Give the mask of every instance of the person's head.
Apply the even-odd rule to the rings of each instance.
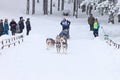
[[[20,17],[20,21],[24,21],[23,17]]]
[[[97,22],[98,22],[98,21],[97,17],[94,21]]]
[[[20,17],[20,20],[24,19],[22,18],[24,17]]]
[[[93,16],[93,14],[90,14],[90,16]]]
[[[31,18],[27,18],[27,21],[31,20],[29,19]]]
[[[1,19],[0,22],[1,23],[2,23]]]
[[[63,20],[66,20],[66,17],[64,15]]]
[[[14,17],[12,20],[13,21],[15,21]]]
[[[0,23],[3,23],[3,19],[0,19]]]
[[[8,19],[6,17],[5,22],[8,22]]]
[[[3,19],[1,19],[1,22],[3,22]]]

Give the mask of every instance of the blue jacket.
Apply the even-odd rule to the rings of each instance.
[[[70,24],[71,22],[67,20],[62,20],[61,23],[63,30],[68,29],[69,29]]]
[[[67,36],[68,34],[68,32],[63,30],[59,35],[63,35]]]
[[[4,31],[10,30],[9,29],[9,27],[8,22],[4,22]]]

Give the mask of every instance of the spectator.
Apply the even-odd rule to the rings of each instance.
[[[12,33],[12,35],[15,35],[16,29],[17,24],[13,18],[12,21],[10,23],[10,29]]]
[[[5,19],[4,24],[4,34],[7,34],[8,35],[9,26],[8,23],[8,19]]]
[[[20,21],[18,22],[20,31],[20,33],[22,33],[24,28],[24,21],[23,17],[20,17]]]
[[[0,36],[2,36],[4,31],[3,24],[3,20],[1,18],[0,23]]]
[[[88,16],[88,23],[90,26],[90,31],[93,31],[93,26],[95,18],[94,18],[92,14],[91,13],[89,18]]]
[[[94,37],[100,36],[99,35],[98,33],[100,25],[97,19],[96,18],[94,22],[93,33]]]
[[[27,32],[26,35],[29,35],[29,32],[31,29],[30,19],[28,17],[26,23],[26,28]]]

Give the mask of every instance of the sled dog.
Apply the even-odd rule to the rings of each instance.
[[[61,37],[61,47],[63,51],[63,53],[67,53],[68,44],[67,43],[67,39],[65,37]]]
[[[57,35],[56,40],[55,40],[57,53],[60,53],[61,47],[60,37],[61,36]]]
[[[62,36],[64,37],[62,37],[58,35],[57,34],[56,41],[56,47],[57,53],[60,53],[61,49],[63,53],[67,53],[67,48],[68,46],[66,37]]]
[[[46,41],[47,49],[54,47],[55,43],[55,40],[51,38],[47,38]]]

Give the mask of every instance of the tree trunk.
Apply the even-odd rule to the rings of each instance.
[[[37,0],[37,4],[38,3],[41,1]]]
[[[76,18],[78,18],[78,12],[79,4],[78,0],[76,0]]]
[[[48,15],[48,0],[43,0],[43,5],[44,15]]]
[[[79,7],[80,9],[80,6],[82,2],[83,1],[79,0],[78,1],[79,5],[78,3]]]
[[[60,0],[58,0],[58,11],[60,11]]]
[[[62,12],[64,9],[64,0],[62,0],[61,5],[62,5],[61,8]]]
[[[50,14],[52,14],[52,0],[50,2]]]
[[[35,14],[35,0],[32,0],[32,14]]]
[[[27,0],[27,5],[26,14],[28,14],[29,16],[30,4],[30,0]]]
[[[75,13],[76,9],[76,0],[74,0],[73,5],[73,16],[75,16],[76,12]]]

